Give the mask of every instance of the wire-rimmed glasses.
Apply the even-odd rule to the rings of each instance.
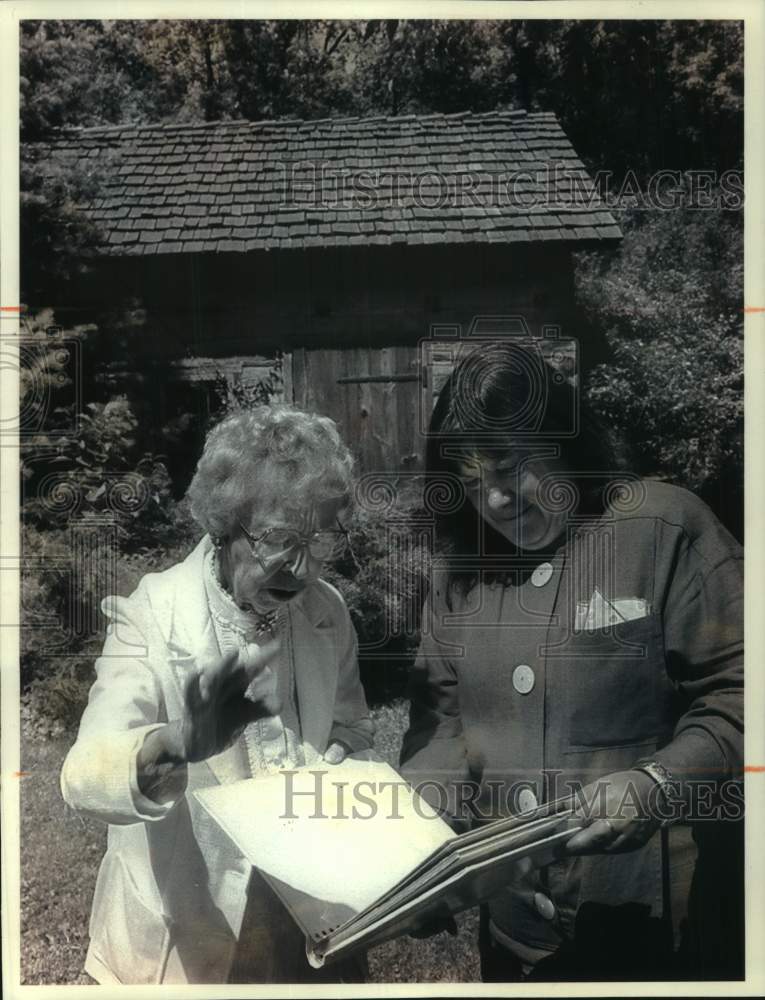
[[[239,521],[239,526],[247,540],[253,555],[264,568],[268,564],[273,563],[278,560],[285,560],[299,550],[307,548],[312,558],[321,561],[336,558],[344,552],[348,544],[348,533],[338,520],[336,528],[318,530],[309,534],[305,534],[289,528],[275,527],[266,528],[259,535],[254,535]]]

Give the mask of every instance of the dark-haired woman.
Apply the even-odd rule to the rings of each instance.
[[[563,855],[540,868],[528,864],[482,908],[480,948],[484,980],[553,979],[731,978],[742,974],[739,850],[743,738],[742,557],[739,546],[699,499],[675,486],[617,473],[603,434],[577,399],[576,390],[529,347],[504,342],[464,355],[440,394],[429,429],[428,474],[430,484],[447,481],[457,497],[451,508],[435,515],[439,554],[423,619],[423,640],[411,677],[411,717],[402,752],[403,772],[414,782],[428,780],[431,800],[461,824],[529,810],[570,792],[578,795],[584,828],[570,839]]]

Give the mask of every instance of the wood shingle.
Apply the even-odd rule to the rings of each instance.
[[[601,242],[621,239],[620,229],[553,114],[505,111],[492,113],[253,122],[61,130],[51,142],[36,144],[42,163],[48,158],[95,182],[95,194],[80,206],[102,235],[101,252],[112,255],[195,252],[201,249],[240,254],[270,244],[283,249],[327,246],[530,241]]]

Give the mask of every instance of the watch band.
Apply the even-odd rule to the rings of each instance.
[[[660,828],[665,828],[681,818],[681,812],[679,807],[681,800],[677,786],[677,782],[672,773],[666,766],[652,759],[644,759],[636,762],[633,766],[633,770],[638,770],[650,776],[658,786],[664,798],[668,811],[671,815],[663,817],[658,817],[660,824]]]

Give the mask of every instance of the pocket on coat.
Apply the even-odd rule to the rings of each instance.
[[[658,687],[660,673],[665,669],[660,617],[652,615],[603,629],[578,633],[571,639],[571,656],[567,658],[565,684],[567,695],[568,749],[572,751],[638,745],[656,740],[659,734]]]
[[[94,954],[115,976],[122,984],[156,984],[161,983],[170,943],[169,923],[164,915],[142,898],[134,879],[122,855],[115,853],[105,857],[97,880],[90,923],[91,948]]]

